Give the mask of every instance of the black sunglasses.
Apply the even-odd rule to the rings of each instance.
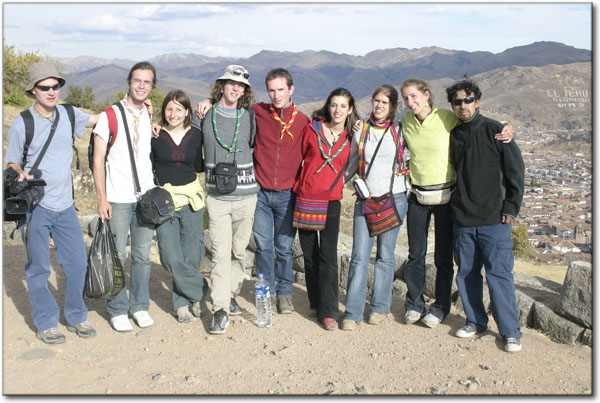
[[[460,106],[463,102],[466,104],[470,104],[476,101],[477,99],[474,97],[466,97],[468,98],[456,99],[452,100],[452,105],[456,106]]]
[[[235,75],[241,75],[243,78],[248,79],[249,77],[249,73],[246,73],[237,68],[234,67],[234,68],[230,70],[231,73]]]
[[[55,84],[56,85],[51,86],[35,85],[36,88],[44,92],[48,92],[51,89],[55,91],[56,91],[61,87],[59,83]]]

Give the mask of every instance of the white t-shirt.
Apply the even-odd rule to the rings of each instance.
[[[106,194],[108,202],[121,203],[133,203],[137,201],[127,140],[121,113],[118,107],[113,106],[118,122],[118,132],[114,143],[109,152],[106,164]],[[152,131],[150,118],[144,106],[140,119],[138,130],[139,135],[138,146],[138,152],[134,154],[141,190],[141,194],[154,187],[152,165],[150,157],[151,147],[151,135]],[[109,132],[107,115],[104,111],[99,117],[93,132],[108,143]],[[120,101],[124,108],[132,141],[134,137],[134,116],[128,111],[124,100]]]

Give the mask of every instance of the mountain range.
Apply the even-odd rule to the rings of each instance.
[[[157,70],[157,86],[165,93],[176,88],[183,88],[194,103],[209,96],[211,85],[228,64],[241,64],[249,70],[251,84],[256,101],[268,101],[264,80],[266,73],[274,67],[284,67],[292,73],[295,85],[294,102],[308,113],[321,104],[332,89],[342,86],[348,88],[356,98],[364,115],[369,109],[368,102],[373,89],[386,82],[399,88],[404,80],[413,77],[421,78],[431,83],[439,105],[446,108],[444,88],[455,80],[468,76],[476,80],[484,91],[485,105],[499,114],[522,114],[523,125],[532,117],[529,107],[539,111],[535,121],[563,119],[574,113],[575,119],[582,124],[591,124],[591,51],[553,42],[537,42],[529,45],[514,47],[497,54],[482,51],[470,52],[431,47],[412,49],[399,48],[375,50],[362,56],[356,56],[325,51],[286,52],[264,50],[248,58],[214,57],[185,53],[172,53],[160,55],[149,60]],[[68,86],[91,87],[98,102],[103,102],[122,89],[126,89],[126,77],[130,68],[137,60],[116,59],[110,60],[83,56],[69,59],[57,59],[63,66]],[[561,97],[550,97],[548,91],[553,91],[557,95],[565,95],[575,82],[585,97],[562,97],[567,98],[590,98],[584,107],[557,107],[561,102],[551,100]],[[519,96],[520,102],[514,103],[515,91]],[[549,113],[550,109],[559,108],[559,112]]]

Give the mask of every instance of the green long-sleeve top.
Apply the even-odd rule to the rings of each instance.
[[[434,104],[431,112],[421,124],[414,114],[409,112],[401,121],[405,137],[410,153],[410,162],[409,166],[410,178],[413,185],[424,186],[444,184],[456,180],[456,172],[450,158],[450,132],[461,122],[451,110],[438,109]]]

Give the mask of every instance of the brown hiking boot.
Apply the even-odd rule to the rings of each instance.
[[[293,304],[292,303],[292,299],[288,297],[277,297],[277,310],[279,314],[289,314],[293,312],[294,312]]]

